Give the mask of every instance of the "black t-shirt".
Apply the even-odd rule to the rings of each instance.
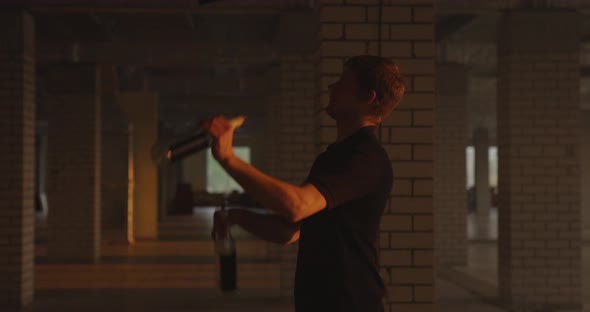
[[[327,150],[318,156],[311,169],[306,182],[313,184],[326,197],[327,207],[319,212],[303,220],[301,226],[295,283],[295,304],[297,312],[329,311],[342,312],[346,311],[373,312],[382,311],[382,298],[384,294],[384,286],[379,273],[379,232],[380,220],[392,187],[393,179],[391,163],[375,134],[376,127],[363,127],[343,140],[328,146]]]

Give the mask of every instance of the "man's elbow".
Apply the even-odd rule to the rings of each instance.
[[[287,218],[288,221],[295,224],[299,223],[305,219],[306,218],[310,216],[309,212],[310,208],[306,206],[302,203],[300,203],[300,204],[292,206],[292,207],[289,211]]]
[[[300,201],[291,201],[291,202],[287,204],[287,208],[285,213],[284,216],[287,221],[291,223],[298,223],[304,219],[305,217],[303,213],[305,211],[305,207],[303,207],[303,203]]]
[[[300,231],[298,230],[291,235],[287,237],[286,238],[282,243],[283,246],[287,246],[292,244],[298,241],[299,239]]]
[[[287,204],[288,207],[286,215],[286,219],[293,223],[299,223],[304,219],[316,213],[325,208],[327,204],[325,199],[321,193],[311,184],[307,184],[298,188],[296,193],[292,194],[291,199]]]
[[[299,230],[296,230],[298,231],[283,233],[282,235],[269,240],[268,241],[279,245],[286,246],[290,245],[298,241],[299,239]]]
[[[283,219],[283,228],[281,235],[282,239],[280,243],[285,246],[295,243],[299,240],[301,226],[300,219],[295,215],[288,218]]]

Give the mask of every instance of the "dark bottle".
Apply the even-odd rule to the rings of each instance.
[[[163,161],[172,163],[183,160],[185,158],[191,155],[207,148],[211,145],[212,139],[210,135],[204,130],[200,129],[190,135],[168,145],[161,144],[157,144],[152,147],[152,157],[157,164],[162,164]],[[238,116],[228,120],[229,124],[234,128],[240,127],[244,122],[246,118],[245,116]]]
[[[173,144],[169,146],[166,154],[166,158],[171,162],[176,162],[185,158],[190,155],[205,149],[210,146],[211,140],[210,136],[203,130],[191,136]]]
[[[221,290],[225,293],[235,292],[237,289],[237,267],[236,246],[228,226],[226,233],[214,233],[215,250],[219,259],[219,285]],[[227,212],[224,208],[224,204],[221,211],[227,219]]]

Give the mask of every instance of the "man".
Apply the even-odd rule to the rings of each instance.
[[[226,227],[235,224],[265,240],[283,244],[289,244],[299,240],[299,249],[295,282],[295,306],[297,312],[328,311],[353,311],[372,312],[383,311],[382,298],[384,294],[384,286],[380,277],[378,259],[380,219],[390,193],[393,181],[391,162],[376,136],[377,126],[398,105],[404,91],[404,83],[398,67],[386,58],[365,55],[353,57],[346,61],[343,72],[339,80],[329,86],[330,98],[326,111],[336,122],[338,135],[336,141],[317,157],[305,182],[299,187],[268,176],[236,157],[232,152],[232,140],[234,128],[224,117],[216,117],[206,122],[203,126],[214,138],[212,152],[223,167],[244,189],[251,196],[275,214],[262,215],[239,209],[229,210],[227,221],[219,214],[215,214],[214,231],[224,232]]]

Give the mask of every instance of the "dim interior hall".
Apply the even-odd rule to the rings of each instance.
[[[234,137],[234,153],[269,175],[299,186],[306,178],[314,159],[336,139],[336,124],[323,110],[329,101],[329,85],[339,78],[347,57],[368,54],[392,58],[403,72],[407,89],[400,105],[378,128],[378,137],[393,163],[394,184],[380,224],[380,274],[386,288],[385,311],[590,311],[590,1],[489,0],[485,1],[425,0],[196,0],[176,1],[4,0],[0,10],[0,311],[187,311],[291,311],[298,244],[284,246],[268,243],[237,227],[232,229],[236,249],[238,294],[229,297],[220,290],[218,257],[211,238],[212,216],[223,205],[267,213],[213,160],[206,140],[169,159],[165,151],[173,144],[199,136],[199,122],[214,115],[249,116]]]

